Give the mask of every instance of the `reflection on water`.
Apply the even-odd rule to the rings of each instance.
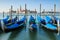
[[[59,40],[60,38],[60,34],[58,37],[56,33],[49,31],[46,30],[42,28],[41,27],[40,25],[39,27],[37,19],[36,20],[36,22],[38,26],[37,27],[38,30],[36,31],[29,31],[29,20],[30,15],[32,15],[36,18],[37,15],[38,17],[38,15],[31,14],[28,16],[27,17],[27,23],[26,28],[16,30],[11,32],[5,33],[0,33],[0,40]],[[24,16],[19,16],[19,19],[23,17]],[[1,17],[3,18],[2,15]],[[6,15],[6,14],[5,13],[5,15]],[[14,15],[15,15],[15,14],[14,13]]]
[[[43,29],[45,32],[47,36],[47,38],[48,36],[50,40],[58,40],[56,38],[56,34],[55,36],[54,32],[51,32],[47,30]]]
[[[10,36],[11,32],[7,33],[1,33],[0,36],[0,40],[8,40],[9,36]]]
[[[12,32],[8,40],[15,40],[16,36],[17,38],[21,32],[22,31],[24,31],[22,30],[25,28],[13,31]]]
[[[33,32],[29,32],[29,34],[30,40],[37,40],[37,32],[35,31]]]

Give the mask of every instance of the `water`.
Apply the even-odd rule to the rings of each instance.
[[[36,16],[33,12],[33,14],[28,14],[27,19],[28,17],[27,22],[26,28],[21,29],[12,31],[13,32],[3,33],[5,32],[1,33],[0,34],[0,40],[60,40],[60,35],[56,35],[58,34],[44,29],[42,28],[41,27],[41,26],[37,26],[38,29],[39,30],[30,32],[29,29],[29,21],[28,23],[30,15],[33,15],[35,19],[38,14]],[[19,18],[20,20],[23,16],[23,14],[19,14]],[[3,19],[3,14],[1,12],[0,14],[1,14],[0,18],[1,17],[0,19]],[[12,15],[14,16],[13,17],[17,15],[16,13]],[[5,16],[6,18],[7,14],[7,13],[4,14]],[[37,25],[38,25],[38,22],[36,18]],[[59,17],[58,15],[57,17]],[[9,14],[8,13],[8,15],[9,15]],[[43,14],[42,13],[42,15],[43,15]]]

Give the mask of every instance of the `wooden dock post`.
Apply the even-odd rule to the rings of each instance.
[[[4,33],[5,31],[5,27],[3,21],[1,19],[1,28]]]
[[[58,32],[57,35],[59,35],[59,18],[57,21],[57,28]]]
[[[3,12],[3,19],[4,17],[4,10]]]
[[[13,7],[11,4],[10,16],[11,21],[12,23],[12,13],[13,9],[12,11]]]
[[[20,11],[19,9],[20,13],[22,11],[21,4],[20,6]]]
[[[27,7],[26,9],[27,5],[25,3],[25,12],[26,22],[27,24]]]
[[[25,14],[27,14],[27,7],[26,9],[27,5],[25,3]]]
[[[56,12],[56,4],[54,4],[54,16]]]
[[[56,4],[54,4],[54,13],[53,17],[55,16],[56,12]],[[53,20],[54,20],[55,19],[53,19]],[[55,21],[54,22],[55,24]]]
[[[40,5],[40,15],[41,13],[41,3]]]
[[[37,13],[35,8],[35,10],[35,18],[36,20],[36,15]]]
[[[40,5],[40,17],[41,15],[41,3]]]
[[[18,16],[17,14],[18,18],[18,22],[19,20],[19,9],[17,9],[17,12]]]
[[[1,28],[4,33],[5,31],[5,29],[3,21],[1,19]],[[3,12],[3,19],[4,17],[4,10]]]
[[[25,13],[26,21],[27,23],[27,8],[26,7],[27,5],[25,3]]]
[[[26,22],[25,20],[26,28],[25,26],[27,32],[28,31],[27,27],[28,28],[27,22],[28,24],[27,20],[28,22],[27,17],[27,7],[26,9],[27,5],[25,3],[25,12]]]

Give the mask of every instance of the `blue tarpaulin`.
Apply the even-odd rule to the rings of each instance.
[[[12,29],[17,28],[24,22],[26,18],[24,16],[21,20],[16,23],[9,26],[6,26],[7,29]]]
[[[45,24],[46,28],[54,30],[58,29],[57,28],[57,27],[51,24],[46,24],[46,26]]]

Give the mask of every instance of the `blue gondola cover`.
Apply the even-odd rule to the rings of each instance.
[[[6,26],[7,29],[14,29],[20,27],[22,24],[23,26],[23,24],[26,19],[24,16],[21,20],[16,23],[9,26]]]

